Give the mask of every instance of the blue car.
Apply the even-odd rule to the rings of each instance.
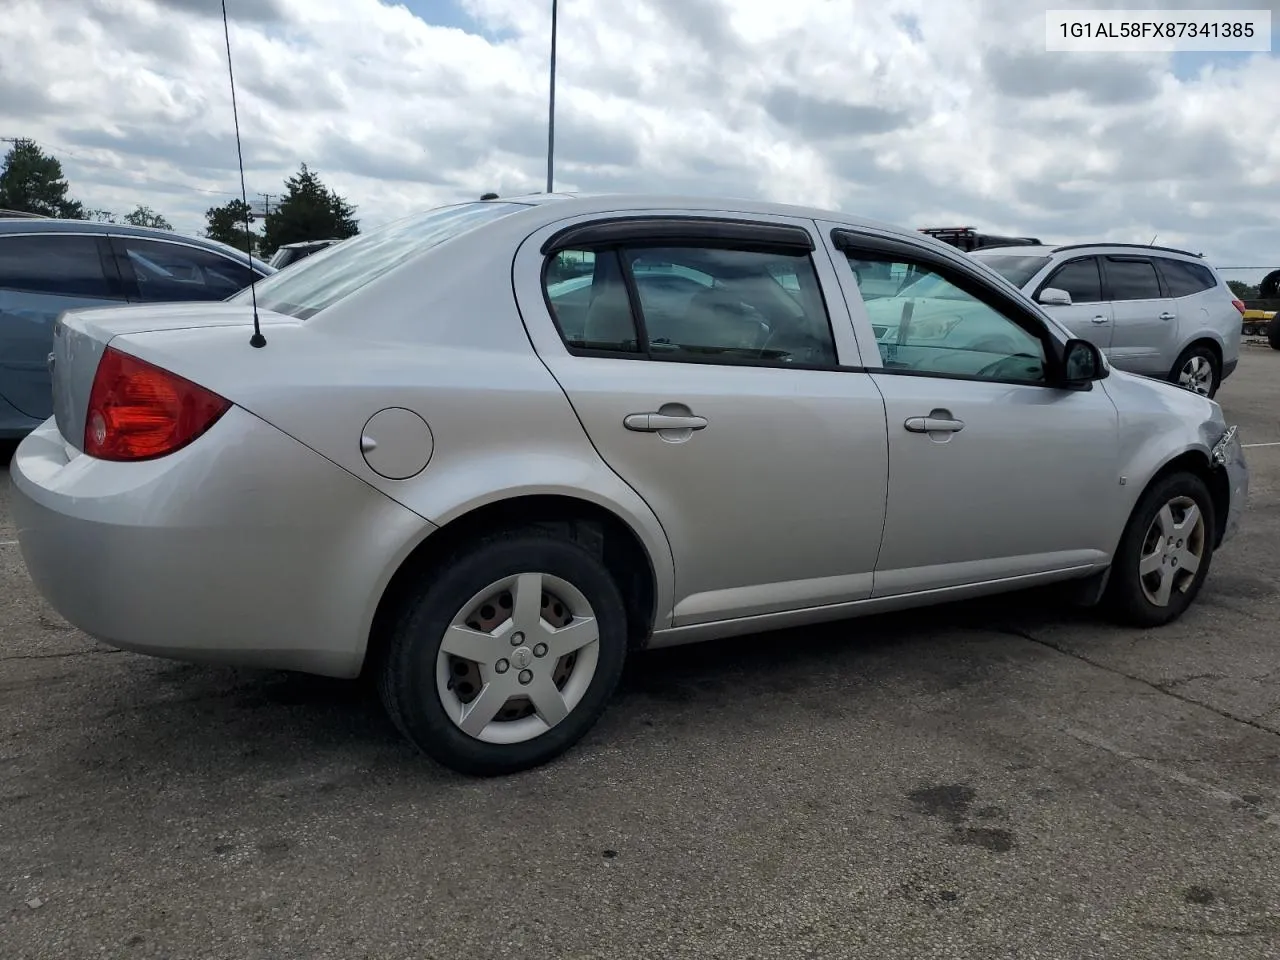
[[[0,219],[0,440],[20,439],[53,414],[49,366],[54,320],[65,310],[114,304],[223,300],[258,279],[276,272],[273,268],[230,247],[207,239],[187,237],[166,231],[106,223],[17,217]]]

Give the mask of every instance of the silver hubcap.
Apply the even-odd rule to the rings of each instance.
[[[535,738],[564,720],[583,698],[596,671],[599,649],[598,625],[587,599],[567,581],[542,573],[524,573],[499,580],[477,593],[453,619],[443,639],[437,661],[437,691],[446,712],[463,733],[489,743],[514,744]]]
[[[1213,376],[1213,369],[1210,360],[1203,356],[1193,356],[1183,366],[1178,379],[1179,385],[1185,388],[1203,396],[1208,396],[1212,386]]]
[[[1175,591],[1186,592],[1194,581],[1204,556],[1206,537],[1204,518],[1196,503],[1190,497],[1177,497],[1162,508],[1151,525],[1144,540],[1139,570],[1142,587],[1147,600],[1157,607],[1168,606]]]

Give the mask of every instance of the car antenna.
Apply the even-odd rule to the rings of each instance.
[[[250,227],[250,213],[247,201],[244,167],[231,56],[226,0],[222,0],[221,5],[233,110],[233,115],[244,216],[246,255],[251,277],[250,287],[253,315],[253,333],[250,339],[250,345],[255,348],[265,347],[267,341],[261,332],[256,297],[256,285],[257,273],[253,266],[252,247],[252,235]]]
[[[1158,237],[1158,232],[1155,236],[1154,234],[1153,237],[1149,243],[1149,246],[1153,246],[1155,242],[1155,241]]]

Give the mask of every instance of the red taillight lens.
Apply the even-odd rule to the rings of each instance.
[[[210,428],[231,406],[230,402],[214,393],[168,371],[108,347],[98,365],[90,394],[83,447],[85,453],[96,458],[117,461],[136,461],[160,457],[184,447]]]
[[[1241,314],[1243,316],[1246,310],[1246,305],[1241,300],[1237,299],[1233,299],[1232,303],[1235,307]]]

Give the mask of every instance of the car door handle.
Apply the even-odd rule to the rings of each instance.
[[[946,432],[954,433],[963,430],[964,422],[959,420],[931,417],[918,417],[908,418],[904,423],[904,427],[909,431],[915,433],[923,433]]]
[[[1159,319],[1164,320],[1171,320],[1175,319],[1175,314],[1166,311],[1159,315]]]
[[[697,415],[683,416],[676,416],[652,412],[630,414],[624,418],[624,426],[629,430],[641,432],[655,432],[667,430],[701,430],[708,425],[707,419]]]
[[[1104,324],[1108,322],[1108,319],[1103,315],[1097,315],[1092,318],[1091,321],[1094,324]]]

